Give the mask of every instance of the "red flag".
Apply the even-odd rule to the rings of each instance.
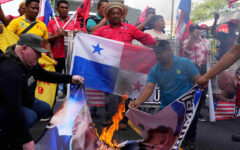
[[[77,10],[76,23],[79,23],[80,25],[80,29],[85,32],[87,32],[86,25],[86,21],[89,16],[89,13],[91,4],[91,0],[84,0],[80,6]]]
[[[13,0],[0,0],[0,4],[3,4],[8,2]]]
[[[232,4],[232,3],[237,1],[239,0],[228,0],[228,5],[230,9],[233,5]]]
[[[146,12],[149,7],[148,5],[145,9],[140,15],[136,23],[137,26],[138,24],[143,22],[145,20],[146,16]]]
[[[186,27],[186,29],[181,38],[182,44],[184,41],[185,40],[188,38],[189,34],[189,28],[191,24],[192,26],[192,23],[190,19]],[[184,57],[184,52],[181,45],[180,50],[179,56]]]

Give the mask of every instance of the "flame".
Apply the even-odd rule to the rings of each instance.
[[[112,147],[117,146],[117,142],[114,140],[115,141],[113,145],[112,140],[112,138],[115,131],[119,129],[119,123],[123,118],[124,117],[123,114],[125,111],[125,100],[129,99],[128,98],[128,97],[126,94],[122,96],[122,101],[119,105],[118,107],[118,111],[112,118],[113,123],[107,130],[107,127],[106,127],[102,129],[102,133],[100,137],[100,140],[105,142],[107,144]]]

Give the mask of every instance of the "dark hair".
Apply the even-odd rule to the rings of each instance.
[[[69,8],[69,3],[65,0],[61,0],[57,2],[57,9],[61,3],[67,4]]]
[[[100,8],[103,2],[110,2],[107,0],[99,0],[98,5],[97,3],[97,8]]]
[[[153,49],[156,50],[164,50],[171,49],[171,47],[169,41],[165,40],[156,40],[156,42],[154,44]]]
[[[193,24],[191,26],[190,24],[189,31],[190,32],[192,32],[196,29],[201,30],[201,27],[199,25]]]
[[[149,7],[146,11],[146,15],[150,13],[148,13],[151,9],[154,13],[155,16],[155,9],[151,7]]]
[[[154,28],[154,25],[157,20],[162,18],[163,20],[163,16],[161,15],[156,15],[152,17],[149,22],[148,26],[150,29]],[[164,29],[163,28],[162,32],[165,33]]]
[[[32,1],[33,2],[40,3],[40,1],[38,0],[26,0],[26,2],[25,6],[28,7]]]

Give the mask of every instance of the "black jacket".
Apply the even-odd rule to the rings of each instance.
[[[0,59],[0,107],[6,110],[9,124],[8,138],[10,138],[5,140],[18,144],[23,144],[28,142],[32,140],[24,113],[23,114],[22,106],[25,106],[31,108],[33,104],[34,100],[34,92],[35,87],[32,87],[34,80],[38,80],[43,81],[54,83],[70,83],[72,80],[72,76],[68,75],[64,75],[59,73],[45,71],[39,64],[32,68],[27,68],[14,52],[15,46],[11,46],[6,51],[4,59]]]

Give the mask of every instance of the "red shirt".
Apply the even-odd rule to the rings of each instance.
[[[111,39],[118,41],[120,41],[126,43],[131,44],[133,39],[135,39],[139,41],[145,45],[150,46],[152,47],[155,41],[154,37],[153,39],[149,34],[143,32],[136,27],[136,26],[122,22],[121,21],[121,26],[120,24],[117,28],[113,28],[111,25],[111,24],[104,26],[96,30],[93,34],[94,35],[106,38]]]
[[[54,58],[65,58],[65,52],[64,41],[64,37],[60,37],[62,38],[59,38],[53,41],[52,45],[51,43],[51,48],[53,55]],[[47,27],[49,34],[50,32],[53,36],[54,35],[58,33],[58,27],[55,21],[56,20],[50,20],[48,24],[48,27]],[[65,30],[69,30],[80,29],[80,25],[76,24],[74,24],[74,20],[71,20],[68,24],[64,29]],[[59,17],[56,18],[60,27],[62,28],[66,23],[69,19],[71,17],[68,17],[68,19],[64,21],[61,21]]]

